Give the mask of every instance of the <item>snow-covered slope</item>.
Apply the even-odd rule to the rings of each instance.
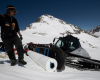
[[[10,66],[10,61],[7,57],[6,59],[4,58],[0,58],[0,80],[63,80],[61,79],[66,80],[99,80],[100,78],[100,72],[92,71],[81,71],[71,68],[70,68],[66,66],[64,71],[60,72],[51,72],[45,71],[42,67],[37,64],[27,56],[25,56],[25,61],[27,61],[27,65],[23,66],[22,65],[18,65],[18,64],[14,66]],[[18,57],[17,54],[16,57]]]

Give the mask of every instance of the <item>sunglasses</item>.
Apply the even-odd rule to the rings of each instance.
[[[14,10],[12,11],[15,13],[18,11]]]
[[[15,13],[18,11],[14,8],[8,8],[7,10],[13,11]]]

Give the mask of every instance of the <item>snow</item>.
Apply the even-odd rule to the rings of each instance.
[[[8,58],[4,59],[6,58],[0,58],[0,79],[3,80],[63,80],[61,79],[66,80],[99,80],[100,76],[99,78],[100,75],[98,71],[81,71],[74,69],[70,68],[66,66],[64,71],[60,72],[48,72],[43,69],[43,68],[38,65],[27,56],[25,54],[25,62],[26,60],[28,64],[24,66],[16,64],[18,65],[14,66],[10,66],[10,62]],[[17,58],[17,55],[16,56]]]
[[[51,72],[45,71],[42,67],[37,64],[29,57],[25,55],[24,54],[24,59],[27,63],[28,64],[24,66],[17,64],[14,66],[10,66],[10,60],[7,58],[0,58],[0,79],[3,80],[100,80],[100,72],[98,71],[82,71],[68,67],[66,66],[64,71],[60,72],[54,71],[56,72]],[[63,36],[63,35],[58,34],[62,32],[63,33],[67,30],[68,31],[72,31],[73,33],[74,26],[71,28],[69,24],[62,24],[61,26],[60,22],[57,28],[58,21],[54,18],[52,19],[56,22],[51,25],[52,21],[48,20],[50,22],[46,22],[49,24],[38,22],[40,23],[32,23],[32,27],[31,29],[27,28],[26,30],[22,31],[21,32],[23,36],[23,38],[22,43],[25,44],[29,42],[38,43],[46,44],[51,43],[53,42],[53,38]],[[100,60],[100,39],[92,36],[83,32],[79,33],[81,34],[74,34],[72,35],[78,38],[79,38],[81,45],[84,49],[88,52],[92,59],[95,59]],[[16,55],[17,60],[18,59],[18,55]],[[61,27],[62,25],[65,27]],[[47,21],[47,18],[46,19]],[[54,25],[55,24],[57,25]],[[60,25],[60,28],[59,26]],[[66,30],[65,29],[66,27]],[[40,33],[42,34],[39,34]]]
[[[10,60],[7,58],[0,58],[0,79],[5,80],[34,80],[32,79],[37,80],[63,80],[61,79],[66,80],[99,80],[100,76],[100,72],[98,71],[81,71],[71,68],[70,68],[66,66],[64,71],[60,72],[48,72],[46,71],[40,66],[30,59],[28,56],[24,55],[25,59],[24,59],[28,64],[24,66],[16,64],[18,65],[14,66],[10,66]],[[100,41],[96,38],[92,37],[88,35],[87,34],[87,38],[83,38],[83,36],[86,36],[86,34],[82,34],[82,36],[76,35],[77,37],[81,39],[82,38],[81,42],[82,47],[83,47],[88,51],[90,55],[92,55],[93,58],[98,59],[99,59],[99,55],[95,55],[100,53],[100,47],[98,43],[100,43]],[[55,35],[52,36],[48,35],[50,36],[34,35],[36,34],[29,35],[28,33],[22,32],[24,40],[23,38],[23,44],[27,42],[31,42],[30,41],[37,43],[51,43],[53,41],[53,37],[57,36]],[[93,48],[88,45],[88,43],[90,43],[94,46],[98,48]],[[83,40],[84,41],[89,41],[84,43],[83,44],[82,40]],[[16,57],[17,58],[18,58],[17,54]],[[93,41],[95,40],[98,42]]]
[[[98,32],[96,32],[92,35],[95,35],[99,37],[100,40],[100,31]]]

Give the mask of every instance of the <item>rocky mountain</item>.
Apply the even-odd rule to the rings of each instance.
[[[92,35],[99,37],[100,37],[100,25],[96,27],[95,28],[88,31],[87,32]]]
[[[73,25],[62,20],[54,17],[50,15],[43,15],[38,18],[37,19],[34,23],[29,24],[24,30],[24,31],[28,31],[29,33],[38,34],[44,35],[53,34],[58,34],[62,35],[67,34],[80,34],[80,32],[86,32],[84,31],[77,26]]]

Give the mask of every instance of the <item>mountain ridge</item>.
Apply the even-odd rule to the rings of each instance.
[[[100,37],[100,25],[98,25],[98,26],[93,29],[92,29],[86,32],[89,34],[97,37]]]
[[[39,26],[42,26],[43,27],[45,25],[45,26],[50,26],[50,27],[53,27],[52,30],[53,28],[56,28],[56,30],[59,30],[60,32],[59,34],[62,34],[63,33],[63,34],[80,34],[81,32],[87,32],[83,30],[77,26],[71,24],[66,22],[60,19],[56,18],[53,16],[47,14],[46,15],[41,15],[40,17],[38,17],[35,22],[28,25],[24,30],[24,31],[28,29],[36,29],[39,28]],[[63,28],[63,30],[59,30],[59,27],[60,29]],[[46,32],[45,30],[44,32]],[[43,25],[43,24],[45,24]],[[62,27],[60,28],[60,27]],[[42,32],[43,33],[43,32]]]

